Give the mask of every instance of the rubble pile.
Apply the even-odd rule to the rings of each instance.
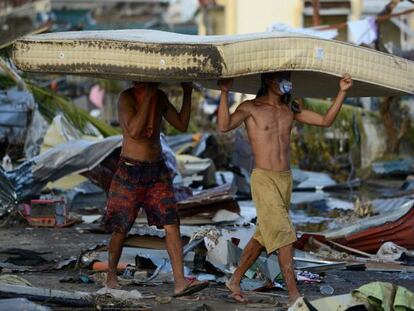
[[[0,57],[0,310],[36,310],[43,311],[65,308],[77,310],[245,310],[286,310],[288,298],[277,255],[263,252],[245,274],[240,287],[250,301],[242,306],[230,299],[226,284],[240,262],[242,252],[255,232],[257,217],[250,189],[250,177],[254,164],[253,152],[243,129],[229,134],[216,134],[216,119],[220,97],[217,91],[196,87],[189,133],[177,134],[164,124],[161,138],[162,154],[172,179],[180,222],[181,239],[184,249],[184,272],[187,280],[209,281],[210,288],[190,297],[172,298],[171,293],[174,279],[164,230],[148,225],[145,211],[140,211],[127,237],[117,270],[122,287],[116,290],[105,287],[108,265],[108,234],[102,225],[109,189],[121,155],[122,137],[118,122],[117,93],[128,83],[110,80],[104,82],[93,78],[26,75],[20,77],[14,66]],[[292,162],[293,188],[289,213],[297,233],[297,240],[294,244],[294,267],[297,282],[305,297],[297,301],[289,310],[414,310],[414,143],[405,134],[414,134],[411,127],[399,132],[402,153],[388,155],[381,112],[379,99],[351,99],[343,108],[333,129],[310,129],[305,125],[294,125],[292,144]],[[0,5],[0,16],[5,26],[0,28],[0,50],[22,35],[43,30],[66,30],[103,29],[109,25],[169,30],[191,33],[196,31],[195,15],[222,9],[215,1],[200,1],[200,8],[188,1],[109,1],[103,8],[94,1],[83,1],[12,0]],[[327,101],[305,98],[302,104],[316,111],[327,111]],[[162,86],[174,105],[178,86],[167,84]],[[229,93],[232,111],[246,95]],[[337,37],[338,30],[311,30],[319,36]],[[271,30],[287,31],[286,25],[275,23]],[[16,11],[21,5],[28,9],[22,17]],[[404,106],[413,102],[412,96],[406,96]],[[18,24],[15,33],[10,28]],[[317,49],[320,58],[325,54]]]

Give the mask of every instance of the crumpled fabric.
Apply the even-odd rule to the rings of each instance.
[[[377,255],[380,259],[388,261],[396,261],[400,260],[401,256],[404,254],[411,255],[409,256],[414,256],[414,252],[410,252],[405,248],[398,245],[392,242],[386,242],[381,246],[377,253]]]
[[[363,300],[368,302],[372,306],[374,307],[374,310],[395,311],[409,311],[414,310],[414,294],[404,287],[384,282],[373,282],[362,286],[356,290],[354,290],[352,294],[356,297]]]

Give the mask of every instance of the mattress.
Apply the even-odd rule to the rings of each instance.
[[[116,79],[173,83],[181,81],[192,81],[208,88],[217,88],[217,79],[236,77],[232,91],[255,94],[260,86],[260,74],[265,72],[280,71],[291,71],[295,96],[319,97],[333,96],[337,93],[339,77],[346,72],[351,74],[355,82],[349,96],[374,96],[408,94],[414,94],[414,62],[365,48],[341,42],[296,34],[274,32],[221,36],[195,36],[149,30],[114,30],[102,31],[62,32],[28,36],[16,41],[12,50],[12,59],[18,68],[26,72],[71,74]]]

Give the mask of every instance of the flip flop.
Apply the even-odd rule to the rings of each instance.
[[[209,283],[207,282],[198,283],[194,285],[193,286],[194,282],[191,282],[187,284],[187,285],[181,292],[174,294],[173,293],[173,297],[178,297],[187,296],[193,294],[202,290],[209,286]]]

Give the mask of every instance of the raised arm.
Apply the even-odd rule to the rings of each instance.
[[[300,122],[310,125],[325,127],[330,127],[335,120],[342,106],[344,100],[346,96],[347,91],[352,87],[353,83],[351,76],[349,74],[345,74],[340,81],[340,89],[337,96],[325,115],[320,114],[309,110],[303,110],[299,113],[295,114],[295,119]]]
[[[180,131],[183,132],[187,131],[188,126],[190,118],[191,110],[192,83],[182,83],[183,93],[183,100],[181,109],[179,114],[173,105],[169,101],[165,93],[161,92],[163,100],[165,104],[165,107],[163,115],[167,122],[171,124],[175,128]]]
[[[146,93],[147,95],[138,112],[136,108],[137,105],[133,97],[130,93],[130,91],[124,91],[120,96],[118,104],[118,109],[120,124],[123,130],[127,132],[130,137],[137,139],[140,135],[145,126],[146,121],[148,117],[149,108],[152,96],[154,96],[157,90],[156,86],[148,83]]]
[[[247,119],[250,115],[247,102],[240,104],[234,113],[230,114],[229,110],[228,101],[228,96],[233,80],[231,79],[227,79],[219,81],[219,85],[221,90],[221,94],[219,107],[218,112],[218,118],[217,127],[220,132],[227,132],[236,128],[241,125],[243,121]]]

